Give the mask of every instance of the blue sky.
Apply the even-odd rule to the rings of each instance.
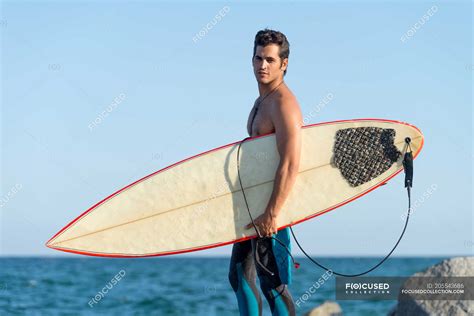
[[[200,3],[142,2],[38,2],[2,1],[1,24],[1,160],[2,206],[0,210],[0,255],[66,255],[44,247],[44,242],[71,220],[98,201],[135,180],[184,158],[245,137],[247,115],[258,93],[251,67],[253,39],[258,30],[267,27],[285,32],[291,44],[289,67],[285,80],[298,98],[304,115],[309,115],[330,93],[334,98],[307,123],[367,117],[401,120],[417,125],[425,135],[425,147],[415,164],[414,202],[418,201],[404,238],[394,255],[401,256],[458,255],[473,254],[472,186],[472,4],[468,2],[307,2],[271,3],[204,2]],[[311,254],[342,256],[383,255],[389,251],[401,232],[407,205],[401,174],[385,186],[350,204],[297,226],[295,230],[306,250]],[[230,247],[222,247],[188,255],[230,255]],[[220,11],[224,15],[210,30],[199,33]],[[90,126],[106,108],[113,110],[96,125]],[[434,191],[422,200],[433,186]]]

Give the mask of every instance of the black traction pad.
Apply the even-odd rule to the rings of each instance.
[[[340,169],[342,175],[349,183],[352,187],[356,187],[369,181],[380,175],[390,168],[400,157],[401,153],[394,144],[394,138],[396,133],[394,129],[387,129],[376,127],[360,127],[356,128],[350,128],[338,130],[336,134],[334,148],[333,150],[334,154],[332,164]]]

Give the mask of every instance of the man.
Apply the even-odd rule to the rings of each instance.
[[[258,83],[259,95],[250,113],[247,125],[249,136],[255,136],[275,132],[277,147],[280,156],[280,160],[275,176],[274,185],[271,197],[263,214],[255,219],[255,224],[260,234],[264,238],[248,240],[234,244],[232,254],[229,272],[229,280],[236,294],[241,315],[262,315],[262,300],[256,285],[256,274],[258,274],[261,289],[270,306],[273,315],[296,315],[293,300],[287,286],[291,282],[290,237],[288,228],[281,230],[277,233],[277,222],[278,216],[295,182],[299,166],[301,143],[300,129],[302,125],[302,116],[297,100],[283,80],[288,65],[289,49],[289,44],[285,35],[277,31],[266,29],[260,31],[256,34],[252,61],[254,73]],[[258,252],[259,262],[255,263],[255,252]],[[281,244],[270,237],[275,237],[285,245],[286,249]],[[253,224],[249,223],[246,228],[254,229]]]

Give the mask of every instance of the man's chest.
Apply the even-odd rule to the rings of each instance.
[[[258,106],[253,108],[249,115],[247,126],[248,128],[248,132],[250,136],[255,136],[269,133],[274,132],[274,125],[271,118],[271,109],[269,105],[256,105]]]

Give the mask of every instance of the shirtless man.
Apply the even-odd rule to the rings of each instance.
[[[256,239],[248,240],[234,244],[232,254],[229,272],[229,280],[236,294],[241,315],[262,315],[262,300],[256,285],[256,274],[258,275],[261,289],[270,306],[273,316],[280,315],[295,315],[295,307],[287,285],[291,283],[291,259],[288,252],[290,248],[290,237],[288,228],[281,230],[277,232],[277,218],[295,182],[299,166],[301,143],[300,129],[303,121],[301,113],[297,100],[283,80],[288,64],[289,44],[284,34],[276,31],[265,29],[256,34],[252,61],[254,73],[258,83],[259,95],[249,116],[247,127],[250,136],[255,136],[275,132],[277,147],[280,157],[280,161],[276,171],[273,192],[264,213],[254,220],[262,238],[256,243]],[[263,267],[255,263],[255,255],[257,251]],[[287,249],[272,238],[267,238],[272,236],[281,241]],[[254,229],[252,223],[248,223],[247,228]]]

